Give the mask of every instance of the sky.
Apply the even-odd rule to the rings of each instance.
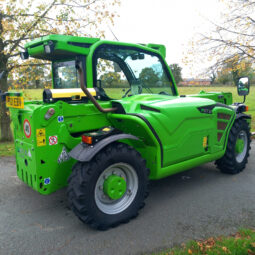
[[[221,6],[219,0],[156,0],[121,0],[121,5],[118,11],[120,17],[115,20],[115,25],[111,28],[119,41],[137,43],[154,43],[165,44],[167,51],[167,55],[166,59],[168,64],[177,63],[183,68],[182,74],[184,78],[197,77],[204,67],[211,64],[206,60],[202,63],[196,63],[192,61],[187,67],[182,61],[190,46],[190,43],[193,37],[199,33],[203,33],[211,28],[209,20],[216,21],[220,18],[220,10]],[[106,37],[111,40],[114,38],[109,29],[108,30]]]

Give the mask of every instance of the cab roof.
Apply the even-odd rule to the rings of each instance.
[[[50,35],[38,38],[32,41],[25,44],[25,48],[28,52],[29,55],[35,58],[43,59],[48,60],[56,60],[61,59],[72,56],[76,56],[77,54],[86,55],[89,53],[89,47],[93,44],[100,40],[99,38],[93,38],[81,37],[65,35],[57,35],[53,34],[55,35]],[[45,45],[50,45],[54,50],[54,54],[48,53],[48,55],[45,51]]]
[[[60,35],[54,34],[38,38],[32,41],[25,44],[25,48],[29,55],[29,56],[40,59],[48,60],[52,61],[53,60],[61,60],[74,57],[78,55],[89,55],[90,47],[94,44],[101,40],[97,38],[80,37],[67,35]],[[158,44],[146,44],[148,45],[141,44],[145,47],[155,50],[159,51],[165,59],[166,53],[166,49],[164,45]],[[126,43],[125,46],[137,46],[140,44],[130,44]],[[112,42],[116,45],[116,43],[123,45],[123,43],[116,42]]]

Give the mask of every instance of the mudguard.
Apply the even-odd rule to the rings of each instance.
[[[247,119],[251,119],[251,115],[248,115],[244,113],[237,113],[236,115],[236,119],[244,118]]]
[[[129,134],[116,134],[118,135],[113,135],[106,138],[100,141],[94,145],[89,145],[82,143],[79,144],[75,147],[69,152],[69,156],[78,161],[83,162],[88,162],[100,151],[106,146],[111,143],[122,139],[126,139],[139,140],[137,137]]]

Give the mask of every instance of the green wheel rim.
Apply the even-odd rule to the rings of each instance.
[[[94,194],[95,198],[95,202],[98,208],[104,213],[112,215],[120,213],[127,209],[135,199],[138,189],[138,176],[134,168],[129,164],[120,162],[115,164],[111,165],[102,172],[98,178],[95,187],[95,192]],[[112,188],[117,192],[110,193]],[[120,190],[116,189],[120,187]],[[117,183],[120,181],[120,184]]]
[[[238,163],[242,163],[245,158],[246,154],[247,154],[248,146],[248,138],[247,133],[243,130],[241,130],[238,135],[237,138],[235,148],[235,152],[236,160]]]
[[[127,187],[125,179],[119,176],[115,175],[110,175],[104,182],[103,189],[105,194],[110,198],[114,200],[120,199],[125,193],[126,191],[126,187]]]

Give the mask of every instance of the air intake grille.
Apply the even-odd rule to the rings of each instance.
[[[223,113],[218,113],[217,115],[218,119],[230,120],[231,116],[231,115]]]
[[[230,114],[222,113],[218,113],[217,116],[218,120],[217,125],[217,130],[218,130],[217,134],[217,138],[218,142],[220,141],[222,137],[224,132],[226,129],[228,125],[228,122],[227,121],[231,119],[231,115]]]

